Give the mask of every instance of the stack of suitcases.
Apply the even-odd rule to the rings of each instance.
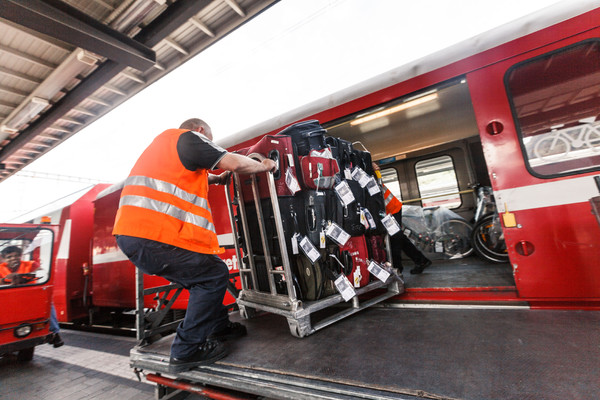
[[[367,267],[371,259],[381,264],[386,261],[384,242],[386,230],[381,221],[385,214],[385,205],[382,191],[375,178],[370,152],[358,150],[348,141],[326,135],[326,131],[317,120],[308,120],[291,125],[275,135],[267,135],[254,145],[237,152],[250,156],[256,154],[273,159],[278,165],[274,178],[284,235],[293,274],[294,284],[299,299],[308,301],[320,299],[336,293],[333,281],[343,273],[356,288],[366,286],[371,279]],[[258,286],[255,290],[269,292],[266,256],[262,243],[250,175],[240,175],[240,191],[244,202]],[[256,175],[258,191],[271,263],[276,269],[283,264],[267,182],[265,173]],[[277,293],[286,294],[286,286],[281,275],[276,275]],[[242,250],[248,255],[247,248],[242,239]]]

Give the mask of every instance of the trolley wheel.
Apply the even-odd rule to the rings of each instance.
[[[27,362],[32,360],[33,358],[35,347],[31,347],[18,351],[17,357],[17,361],[22,362]]]
[[[256,309],[252,308],[253,307],[248,307],[244,305],[239,305],[239,308],[240,316],[245,319],[249,319],[255,317],[256,313]]]
[[[302,338],[309,335],[311,332],[310,318],[309,316],[303,317],[299,319],[291,318],[287,318],[287,319],[291,334],[295,337]]]

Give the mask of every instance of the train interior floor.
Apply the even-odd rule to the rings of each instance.
[[[190,371],[184,375],[189,378],[222,374],[236,375],[259,374],[265,382],[285,382],[291,386],[296,381],[317,385],[342,385],[349,390],[373,390],[392,398],[410,398],[417,397],[455,399],[545,399],[600,398],[600,385],[598,381],[598,367],[600,335],[600,311],[574,311],[506,309],[442,309],[420,308],[396,309],[373,307],[353,315],[301,339],[291,337],[285,317],[265,312],[243,322],[249,331],[246,337],[227,342],[231,354],[215,364]],[[143,351],[164,355],[167,361],[172,335],[146,347]],[[232,319],[239,320],[239,316],[234,313]]]
[[[481,259],[473,254],[464,258],[454,259],[436,259],[431,256],[432,265],[425,269],[421,274],[414,275],[409,272],[414,266],[413,262],[409,260],[403,260],[403,276],[406,288],[449,288],[514,287],[515,285],[512,268],[510,263],[492,263]]]

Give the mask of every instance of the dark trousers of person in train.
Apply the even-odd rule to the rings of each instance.
[[[392,257],[394,266],[401,273],[403,269],[402,260],[402,251],[415,263],[415,268],[411,272],[416,270],[421,272],[424,268],[430,264],[430,260],[407,238],[401,228],[401,231],[390,237]],[[393,215],[400,226],[402,226],[402,209],[399,212]]]
[[[222,260],[215,255],[202,254],[155,241],[134,237],[119,235],[116,240],[120,248],[139,269],[146,274],[160,276],[171,282],[178,283],[190,292],[187,310],[184,319],[177,329],[177,333],[171,347],[171,357],[182,359],[189,357],[197,351],[200,344],[204,343],[210,334],[225,329],[229,321],[227,309],[223,303],[229,276],[228,268]]]

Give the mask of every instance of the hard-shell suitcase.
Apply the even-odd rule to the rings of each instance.
[[[320,124],[318,120],[306,120],[290,125],[281,131],[276,135],[286,135],[291,137],[296,149],[297,154],[299,157],[308,155],[311,150],[321,150],[326,147],[324,135],[325,135],[326,131]]]
[[[291,137],[283,135],[267,135],[254,145],[244,149],[242,154],[250,156],[253,154],[259,154],[267,158],[273,159],[278,165],[278,169],[274,173],[274,179],[277,196],[293,196],[299,188],[297,171],[298,161],[294,154],[292,141]],[[245,201],[247,202],[253,199],[250,175],[240,175],[240,181],[242,185],[242,193]],[[266,173],[256,174],[257,184],[260,198],[269,198],[269,193]]]

